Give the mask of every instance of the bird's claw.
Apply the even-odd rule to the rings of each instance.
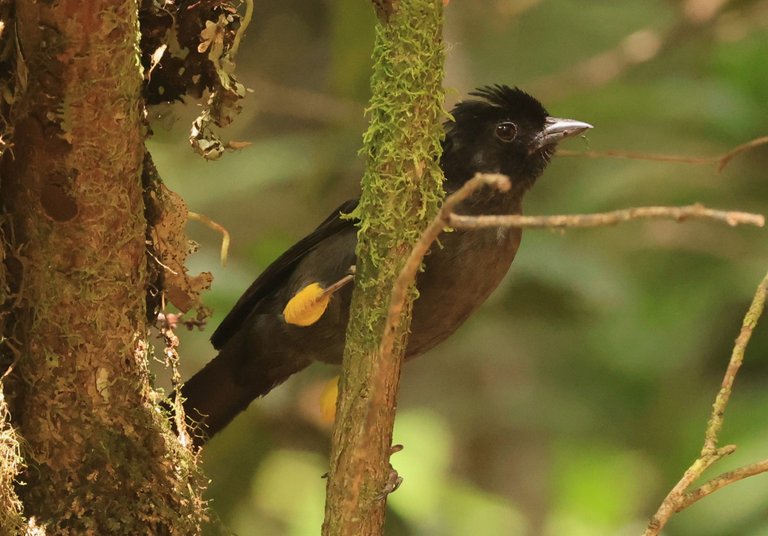
[[[400,476],[394,468],[390,464],[390,470],[386,481],[383,489],[375,498],[375,500],[382,500],[395,491],[399,488],[403,481],[403,477]]]
[[[390,470],[384,487],[380,494],[375,497],[376,500],[381,500],[398,489],[404,480],[390,464],[389,468]],[[403,445],[399,444],[391,445],[390,452],[390,456],[404,449]]]

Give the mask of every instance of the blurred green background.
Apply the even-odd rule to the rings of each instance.
[[[508,278],[484,307],[450,341],[405,367],[394,441],[406,447],[392,459],[405,482],[389,500],[388,535],[636,535],[701,447],[706,420],[745,309],[768,264],[765,230],[703,222],[648,222],[566,232],[528,231]],[[587,140],[571,140],[563,148],[577,151],[614,149],[711,157],[768,132],[768,1],[710,0],[452,0],[446,9],[447,85],[450,103],[481,84],[516,84],[540,97],[551,113],[594,123]],[[239,120],[222,134],[253,145],[211,164],[194,156],[185,134],[199,108],[196,102],[152,109],[152,151],[163,178],[195,210],[222,224],[233,234],[229,265],[218,266],[219,236],[195,222],[188,231],[203,247],[191,260],[191,271],[212,270],[216,279],[206,301],[216,312],[206,332],[180,332],[185,378],[214,356],[207,336],[249,283],[277,255],[321,221],[337,204],[356,194],[363,164],[356,155],[364,128],[374,17],[369,2],[357,0],[255,2],[255,15],[238,59],[239,79],[252,89]],[[210,443],[203,456],[213,510],[228,529],[240,535],[316,535],[322,521],[329,428],[319,417],[318,393],[337,370],[317,364],[260,400]],[[556,158],[526,199],[527,214],[581,213],[642,205],[704,203],[718,208],[768,212],[768,147],[738,157],[720,174],[715,166],[614,159]],[[754,335],[727,414],[722,440],[740,447],[711,474],[761,459],[768,455],[768,318]],[[665,535],[768,535],[768,476],[733,484],[673,518]],[[167,372],[158,367],[159,383],[167,382]]]

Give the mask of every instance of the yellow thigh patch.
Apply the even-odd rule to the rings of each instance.
[[[303,288],[293,296],[286,305],[283,311],[283,315],[286,323],[299,326],[310,326],[319,320],[327,308],[332,293],[328,292],[318,283],[311,283]]]
[[[338,388],[339,376],[337,376],[326,383],[320,397],[320,410],[322,423],[331,424],[335,421],[337,399],[338,397]]]

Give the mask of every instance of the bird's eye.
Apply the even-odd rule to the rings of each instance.
[[[508,121],[497,124],[495,131],[495,135],[501,140],[505,142],[510,142],[514,140],[517,134],[517,128],[515,124]]]

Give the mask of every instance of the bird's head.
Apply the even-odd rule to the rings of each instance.
[[[528,189],[543,171],[561,140],[580,134],[592,127],[587,123],[573,120],[550,117],[543,105],[538,100],[521,90],[504,85],[483,87],[469,94],[477,98],[459,102],[452,111],[453,121],[446,122],[446,135],[441,162],[446,178],[446,191],[453,191],[477,173],[499,173],[509,176],[514,191],[522,192]]]

